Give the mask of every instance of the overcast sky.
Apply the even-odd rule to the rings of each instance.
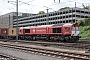
[[[49,9],[50,7],[49,12],[53,11],[57,11],[59,9],[63,7],[67,7],[65,6],[70,7],[74,7],[75,6],[75,2],[77,2],[77,7],[82,7],[82,3],[84,3],[84,5],[88,5],[90,1],[90,0],[61,0],[59,4],[59,0],[55,0],[55,3],[54,0],[17,0],[22,2],[19,2],[19,10],[18,8],[19,12],[35,13],[38,13],[40,11],[45,11],[46,13],[46,8],[49,7]],[[15,12],[16,10],[16,4],[15,6],[16,2],[15,4],[16,0],[0,0],[0,15],[1,15],[11,12]],[[7,2],[10,1],[10,3]],[[29,5],[28,6],[28,4],[29,4]],[[47,7],[44,7],[45,6]]]

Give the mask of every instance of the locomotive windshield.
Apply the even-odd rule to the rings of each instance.
[[[72,27],[72,31],[75,31],[75,27]]]
[[[78,31],[79,29],[79,27],[75,26],[77,27],[72,27],[72,31],[76,31],[74,30]]]
[[[79,27],[76,27],[76,30],[79,30]]]
[[[70,30],[70,27],[68,27],[64,28],[68,31]]]

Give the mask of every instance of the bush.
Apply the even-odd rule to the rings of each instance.
[[[78,26],[90,26],[90,18],[88,18],[83,20],[79,20],[76,22],[80,25]]]
[[[85,25],[83,20],[80,20],[76,22],[80,25],[78,26],[84,26]]]
[[[83,38],[89,38],[90,40],[90,26],[80,26],[80,36]]]
[[[86,18],[88,19],[85,19],[85,25],[88,26],[90,25],[90,18]]]

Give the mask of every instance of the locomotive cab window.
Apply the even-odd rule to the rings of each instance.
[[[25,33],[30,33],[30,29],[25,29]]]
[[[72,27],[72,31],[75,31],[75,27]]]
[[[61,28],[53,28],[53,33],[61,33]]]
[[[68,27],[64,28],[68,31],[70,30],[70,27]]]
[[[79,29],[79,27],[76,27],[77,32]]]

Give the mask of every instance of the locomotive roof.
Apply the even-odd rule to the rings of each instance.
[[[63,26],[74,25],[70,23],[66,23],[68,24],[64,24]]]
[[[22,28],[32,28],[43,27],[55,26],[62,26],[73,25],[70,23],[59,23],[61,24],[57,24],[47,25],[36,26],[24,27],[19,27]]]
[[[71,23],[62,23],[53,25],[54,26],[61,26],[72,25]]]
[[[65,24],[63,23],[59,24],[52,25],[55,26],[63,26]]]

